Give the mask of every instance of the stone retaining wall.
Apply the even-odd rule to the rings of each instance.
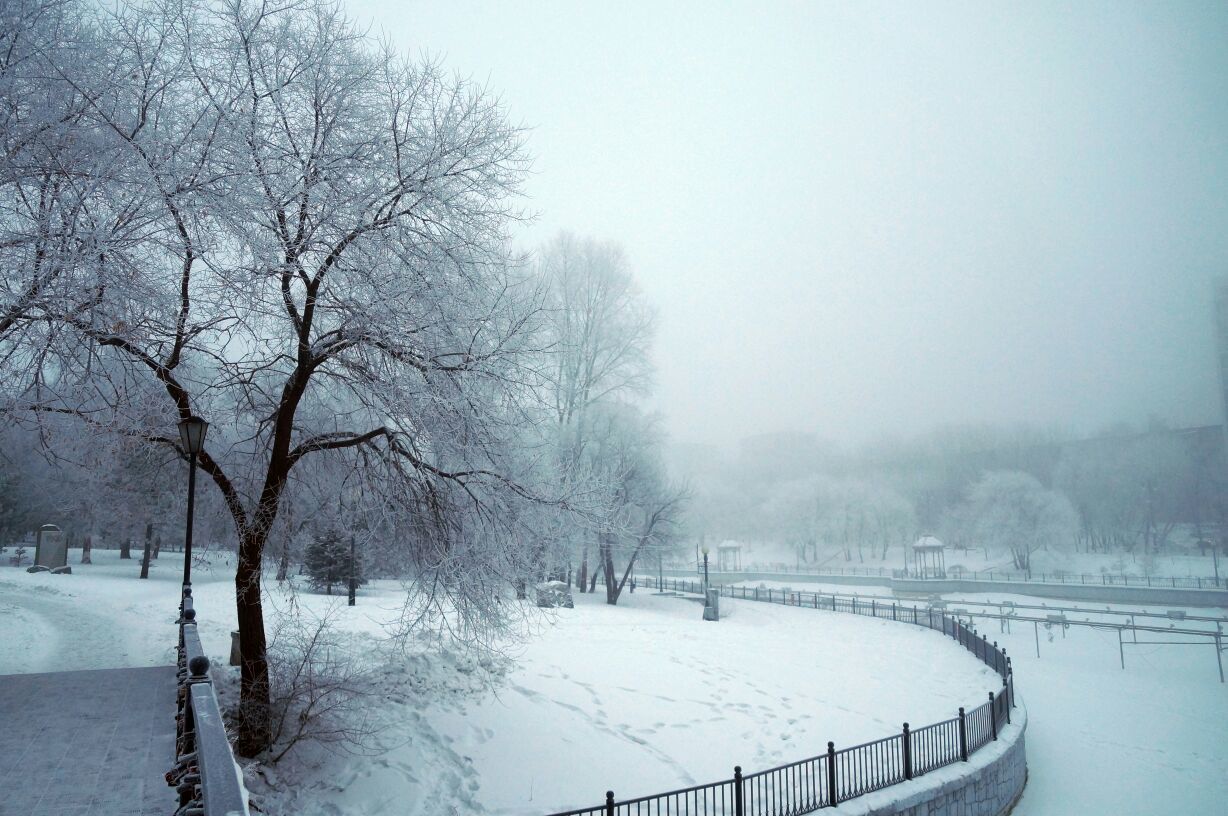
[[[1003,816],[1009,812],[1022,793],[1027,779],[1025,748],[1026,710],[1021,703],[1012,712],[1013,723],[1001,731],[997,742],[989,744],[973,755],[967,763],[958,762],[916,779],[839,804],[835,812],[847,816]]]

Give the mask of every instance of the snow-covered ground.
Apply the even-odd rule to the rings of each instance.
[[[1211,639],[1198,638],[1195,645],[1126,644],[1126,669],[1122,671],[1116,632],[1075,626],[1066,631],[1039,628],[1039,659],[1036,655],[1036,632],[1031,624],[1014,624],[1007,634],[996,621],[981,621],[977,628],[1007,649],[1016,671],[1017,690],[1030,712],[1027,740],[1030,777],[1023,798],[1014,813],[1020,816],[1099,814],[1222,814],[1228,799],[1228,685],[1221,685]],[[1009,601],[1040,606],[1041,599],[1012,595],[959,593],[944,595],[951,609],[967,601]],[[792,584],[792,589],[852,594],[853,587],[833,585]],[[1190,615],[1228,617],[1228,608],[1186,608]],[[890,591],[865,588],[859,596],[891,599]],[[749,582],[745,585],[785,589],[787,582]],[[1177,623],[1181,626],[1213,630],[1213,623]],[[1194,640],[1142,634],[1139,640]],[[1169,609],[1130,605],[1128,609],[1165,612]],[[1168,626],[1170,622],[1153,620],[1150,625]],[[1095,604],[1077,604],[1091,612]],[[1056,601],[1049,605],[1076,606]]]
[[[639,591],[612,608],[590,594],[577,597],[576,607],[539,620],[530,639],[510,646],[516,663],[485,689],[470,658],[451,650],[412,653],[405,658],[404,682],[384,684],[384,728],[374,737],[375,756],[352,756],[307,749],[275,770],[269,784],[251,780],[267,812],[301,814],[538,813],[600,802],[609,787],[627,797],[728,777],[736,763],[751,771],[820,753],[830,739],[840,747],[889,735],[906,720],[915,725],[951,717],[959,705],[975,704],[999,683],[987,668],[939,635],[882,621],[740,602],[720,624],[704,623],[696,601]],[[0,570],[0,605],[25,610],[20,618],[4,615],[0,672],[168,663],[177,586],[177,557],[163,556],[151,581],[136,581],[136,562],[119,562],[114,552],[98,552],[93,567],[74,567],[75,576],[30,575],[18,570]],[[373,646],[383,634],[380,625],[397,614],[395,585],[376,583],[352,610],[339,598],[299,593],[296,603],[320,613],[330,607],[344,629],[367,633]],[[212,571],[194,570],[195,595],[206,649],[224,658],[233,614],[226,566],[219,562]],[[16,646],[33,630],[50,645],[39,657]],[[54,642],[52,633],[74,627],[73,639]],[[83,647],[92,642],[109,644],[105,655]],[[287,601],[274,591],[270,606],[284,610]]]
[[[906,719],[913,725],[951,716],[956,706],[977,702],[997,683],[988,670],[936,633],[864,618],[738,600],[720,624],[703,623],[697,603],[638,590],[612,609],[593,596],[577,596],[577,607],[540,620],[533,638],[510,646],[515,666],[485,672],[475,656],[440,647],[414,646],[382,684],[384,723],[363,757],[309,749],[292,755],[265,779],[250,779],[267,812],[303,814],[537,813],[600,802],[607,787],[627,797],[729,776],[735,763],[751,771],[819,752],[829,738],[841,746],[887,735]],[[1041,631],[1041,658],[1036,660],[1032,627],[1017,625],[1009,635],[990,622],[980,627],[1008,648],[1016,665],[1019,692],[1028,706],[1030,779],[1017,814],[1217,814],[1228,799],[1228,686],[1220,685],[1210,646],[1129,646],[1126,671],[1119,669],[1116,633],[1073,628],[1065,634]],[[169,663],[181,562],[176,554],[163,554],[149,581],[137,581],[138,561],[119,561],[115,551],[97,551],[93,567],[76,565],[74,576],[28,575],[22,570],[0,567],[0,673]],[[341,627],[376,645],[399,608],[396,584],[375,581],[352,610],[339,598],[299,593],[296,605],[318,614],[332,608]],[[205,647],[224,664],[234,619],[231,572],[222,555],[211,568],[194,567],[195,593]],[[269,599],[272,619],[291,607],[290,597],[273,590]]]

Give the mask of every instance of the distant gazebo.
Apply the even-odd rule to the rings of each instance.
[[[742,567],[740,561],[741,545],[732,543],[718,544],[717,551],[717,569],[720,571],[740,571]]]
[[[934,536],[921,536],[912,544],[913,575],[922,578],[940,578],[945,577],[945,544]]]

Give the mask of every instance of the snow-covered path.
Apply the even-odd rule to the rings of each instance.
[[[0,674],[28,673],[174,665],[176,636],[175,619],[179,601],[182,560],[179,554],[166,553],[151,565],[150,579],[140,580],[138,559],[119,560],[117,551],[95,550],[94,564],[79,565],[79,550],[74,550],[69,560],[74,570],[72,575],[30,574],[21,568],[0,567]],[[217,636],[233,627],[234,611],[229,571],[204,565],[193,573],[199,596],[208,598],[208,618],[202,625],[202,637],[209,636],[209,649],[226,643]]]
[[[133,625],[120,619],[107,604],[82,603],[81,599],[41,586],[22,586],[0,578],[0,674],[31,673],[148,666],[171,662],[165,659],[158,661],[155,653],[165,650],[145,648],[140,637],[129,639],[124,633]],[[168,643],[174,632],[167,632]]]

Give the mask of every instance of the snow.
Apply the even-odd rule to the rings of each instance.
[[[1045,816],[1148,813],[1199,814],[1221,813],[1228,798],[1228,740],[1224,736],[1224,723],[1228,722],[1228,686],[1220,684],[1212,640],[1200,638],[1197,645],[1126,645],[1126,670],[1121,670],[1116,632],[1071,626],[1067,631],[1039,628],[1041,658],[1037,659],[1033,625],[1015,623],[1010,633],[1002,632],[997,621],[979,621],[978,629],[1007,649],[1016,672],[1016,692],[1028,706],[1027,752],[1030,778],[1014,816]],[[1004,601],[1040,606],[1045,601],[1033,597],[995,594],[945,593],[949,610],[967,601]],[[1228,608],[1185,608],[1190,615],[1228,617]],[[891,598],[889,591],[864,588],[859,597]],[[1049,606],[1077,606],[1092,614],[1097,605],[1052,601]],[[822,585],[819,591],[852,594],[851,586]],[[1166,613],[1170,607],[1149,607],[1133,604],[1122,608]],[[1186,621],[1177,626],[1214,630],[1214,624]],[[1141,640],[1191,640],[1153,634],[1140,636]],[[755,582],[746,585],[786,588],[789,582]],[[791,588],[808,592],[820,585],[794,583]],[[1170,622],[1154,619],[1147,624],[1165,626]],[[1043,609],[1027,613],[1044,616]]]
[[[747,603],[720,623],[704,623],[698,602],[640,591],[612,607],[593,595],[577,595],[575,610],[561,610],[518,650],[515,666],[492,693],[470,695],[442,706],[415,699],[398,704],[394,715],[401,725],[386,734],[389,741],[413,733],[411,744],[391,747],[377,759],[331,758],[327,780],[270,802],[272,813],[326,814],[338,809],[357,814],[448,812],[447,801],[460,812],[539,813],[601,803],[607,788],[626,798],[730,777],[736,763],[749,772],[820,753],[829,739],[844,747],[891,734],[906,720],[915,724],[950,718],[959,706],[977,702],[999,683],[991,671],[937,634],[892,626],[888,622]]]
[[[249,784],[267,812],[305,815],[462,812],[539,813],[601,802],[608,788],[628,797],[729,777],[736,763],[749,772],[823,752],[829,739],[841,747],[887,736],[907,721],[915,725],[952,717],[959,705],[975,704],[999,685],[995,674],[939,634],[851,616],[743,602],[727,607],[728,617],[719,623],[703,622],[698,602],[640,591],[609,607],[599,597],[577,594],[575,610],[554,610],[541,618],[532,637],[514,648],[515,665],[486,689],[471,656],[452,650],[411,653],[384,687],[385,724],[375,757],[304,751]],[[123,626],[147,651],[128,655],[134,665],[168,660],[177,585],[172,560],[165,555],[151,582],[135,581],[136,564],[95,552],[96,564],[69,578],[0,572],[0,599],[13,604],[28,580],[73,582],[54,587],[67,607],[85,601],[98,612],[85,624],[98,635]],[[353,609],[336,597],[300,594],[297,603],[321,613],[330,608],[350,632],[365,633],[373,645],[397,610],[395,585],[375,581]],[[194,592],[206,651],[224,657],[233,614],[224,564],[195,573]],[[273,590],[269,608],[288,607]],[[11,665],[2,655],[0,672]]]
[[[1011,653],[1018,687],[1031,713],[1028,732],[1029,782],[1015,814],[1019,816],[1049,816],[1053,814],[1121,814],[1140,813],[1221,814],[1228,796],[1228,744],[1224,730],[1228,718],[1228,686],[1220,684],[1213,646],[1204,638],[1196,645],[1127,645],[1124,671],[1120,667],[1116,632],[1071,626],[1067,632],[1040,629],[1040,656],[1036,658],[1033,627],[1016,625],[1008,635],[993,623],[981,627]],[[1199,614],[1224,615],[1228,609],[1200,609]],[[1140,636],[1140,640],[1157,640],[1156,636]]]
[[[552,610],[539,619],[531,639],[507,645],[514,665],[415,640],[400,663],[380,680],[384,726],[363,756],[312,748],[292,754],[267,774],[248,773],[247,784],[263,810],[275,815],[464,813],[537,814],[600,802],[611,787],[620,799],[728,777],[737,763],[749,772],[821,752],[830,738],[840,747],[892,734],[905,719],[914,725],[951,717],[957,706],[977,703],[998,684],[992,673],[941,635],[888,621],[735,600],[720,623],[703,623],[698,602],[638,590],[610,608],[598,597],[577,594],[575,610]],[[1018,692],[1028,707],[1029,782],[1016,814],[1215,813],[1228,796],[1228,741],[1222,737],[1228,701],[1210,646],[1129,646],[1125,672],[1119,668],[1116,633],[1097,630],[1041,631],[1041,659],[1036,659],[1032,628],[1019,624],[1008,635],[989,622],[980,627],[1014,656]],[[0,568],[0,673],[165,664],[170,661],[181,561],[165,552],[147,581],[138,581],[139,561],[119,561],[115,552],[94,550],[95,565],[76,565],[71,577]],[[374,650],[399,610],[397,584],[374,580],[351,609],[342,598],[300,593],[296,605],[319,614],[332,609],[342,627]],[[194,567],[194,588],[204,646],[224,673],[234,619],[232,569],[219,554],[211,566]],[[268,594],[271,620],[293,606],[275,587]],[[1012,600],[1009,596],[962,595],[958,599]]]

